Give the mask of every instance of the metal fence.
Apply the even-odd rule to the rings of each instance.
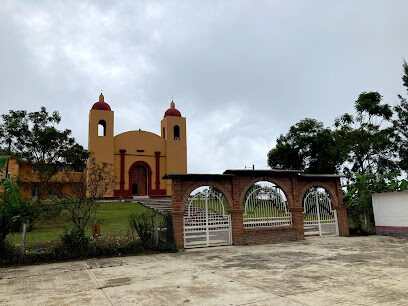
[[[261,181],[252,186],[248,191],[245,198],[244,207],[243,222],[245,228],[266,227],[271,227],[290,226],[292,223],[292,216],[288,209],[286,198],[281,189],[269,182]]]

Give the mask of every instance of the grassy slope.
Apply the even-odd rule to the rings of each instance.
[[[145,211],[148,209],[138,203],[108,202],[106,203],[101,203],[97,213],[97,221],[100,225],[102,236],[109,237],[127,236],[130,231],[129,217],[132,213]],[[38,222],[35,224],[33,230],[27,233],[26,240],[27,246],[35,248],[45,247],[51,243],[54,243],[60,240],[60,236],[64,233],[64,226],[69,227],[73,224],[69,220],[69,216],[66,212],[59,216],[51,219]],[[21,244],[22,233],[15,233],[9,237],[10,243]],[[91,232],[91,225],[93,222],[93,216],[87,230],[90,235]]]

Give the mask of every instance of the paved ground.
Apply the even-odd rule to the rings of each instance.
[[[0,304],[54,304],[93,304],[104,305],[115,304],[170,305],[318,305],[344,304],[357,305],[388,304],[399,305],[408,304],[408,240],[378,236],[353,238],[310,238],[305,241],[258,246],[226,247],[190,250],[176,254],[166,254],[80,261],[63,263],[0,269]]]

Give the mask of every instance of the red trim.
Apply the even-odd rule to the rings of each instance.
[[[124,175],[125,156],[126,151],[125,149],[121,149],[120,152],[120,195],[123,195],[124,193],[125,178]]]
[[[129,188],[128,192],[131,196],[132,182],[132,172],[133,172],[135,167],[139,165],[140,165],[144,166],[147,170],[148,177],[147,178],[147,182],[148,186],[147,195],[150,195],[152,192],[152,172],[151,168],[149,164],[143,161],[137,161],[130,166],[128,174],[129,174]]]
[[[393,230],[395,230],[408,231],[408,225],[407,227],[395,226],[376,226],[376,229]]]
[[[129,182],[128,189],[124,189],[123,192],[120,190],[114,190],[114,197],[133,197],[131,188],[132,184],[132,172],[137,165],[141,165],[145,167],[147,169],[148,175],[147,179],[148,185],[148,196],[167,196],[166,189],[160,189],[160,180],[159,181],[159,185],[156,185],[156,189],[152,190],[152,172],[151,168],[149,164],[143,161],[138,161],[134,163],[133,163],[129,169],[128,176],[129,174]],[[159,186],[159,189],[157,189],[157,186]],[[159,178],[160,179],[160,176],[158,176]]]
[[[156,177],[155,184],[155,190],[157,193],[160,189],[160,151],[156,151],[155,154],[156,169],[155,173]]]
[[[103,197],[104,200],[118,200],[122,198],[123,199],[133,199],[133,196],[119,197],[121,196],[114,196],[110,197]],[[163,198],[167,199],[171,199],[171,196],[164,196],[156,195],[152,195],[151,198],[163,199]],[[119,190],[115,190],[115,192],[119,192]]]
[[[150,195],[151,196],[164,196],[168,195],[166,193],[166,189],[160,189],[158,190],[152,190],[152,191]]]

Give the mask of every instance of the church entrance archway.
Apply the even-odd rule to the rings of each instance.
[[[130,177],[131,179],[130,185],[131,187],[131,191],[133,196],[143,196],[148,195],[148,170],[142,165],[136,165],[132,170]]]

